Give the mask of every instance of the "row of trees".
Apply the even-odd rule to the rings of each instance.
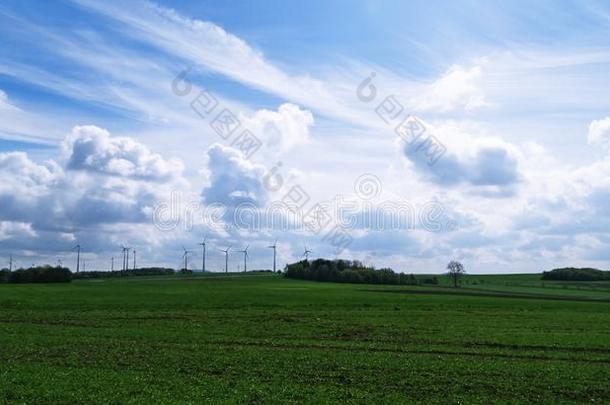
[[[73,274],[73,278],[78,279],[115,278],[118,277],[147,276],[168,275],[176,274],[174,269],[157,267],[149,267],[147,268],[140,268],[122,271],[123,270],[113,271],[91,271],[81,272]]]
[[[312,261],[304,260],[285,266],[285,277],[308,280],[352,283],[408,285],[429,284],[436,285],[440,281],[435,277],[418,278],[411,274],[396,273],[390,268],[377,269],[363,265],[361,261],[316,259]],[[7,269],[0,270],[0,283],[42,283],[69,282],[73,279],[82,279],[166,275],[175,275],[175,270],[167,268],[144,268],[122,271],[94,271],[75,273],[64,267],[47,265],[25,269],[21,269],[11,272]],[[465,272],[462,263],[453,261],[448,264],[449,275],[453,281],[454,286],[457,286],[460,278]]]
[[[93,271],[73,273],[67,268],[59,266],[52,266],[47,265],[43,266],[39,266],[26,269],[21,268],[12,272],[7,269],[0,270],[0,283],[46,283],[69,282],[75,279],[87,279],[140,276],[174,275],[176,270],[166,268],[141,268],[132,270],[120,271]]]
[[[542,275],[542,280],[569,281],[610,281],[610,272],[591,268],[570,268],[560,268],[549,271],[544,271]]]
[[[395,272],[390,268],[376,269],[373,267],[364,266],[360,261],[316,259],[312,261],[303,260],[286,266],[285,271],[285,276],[290,278],[308,280],[352,283],[375,284],[416,285],[421,283],[438,284],[438,279],[435,277],[428,278],[421,280],[417,278],[412,274],[409,275]]]
[[[48,266],[41,266],[25,269],[21,269],[11,272],[7,269],[0,270],[0,283],[47,283],[70,282],[72,279],[72,274],[68,268],[57,266],[54,267],[46,265]]]

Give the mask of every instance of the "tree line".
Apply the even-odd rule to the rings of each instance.
[[[151,276],[174,275],[176,270],[170,268],[156,267],[148,267],[146,268],[141,268],[126,270],[104,271],[89,271],[76,273],[72,274],[74,279],[86,279],[109,278],[144,276]]]
[[[72,274],[68,268],[57,266],[52,266],[46,265],[44,266],[39,266],[26,269],[21,268],[11,272],[7,269],[0,270],[0,283],[48,283],[71,282],[72,278]]]
[[[110,278],[123,277],[146,276],[173,275],[176,273],[174,269],[155,267],[134,269],[123,271],[89,271],[76,273],[72,273],[67,267],[45,265],[43,266],[38,266],[25,269],[21,268],[11,272],[8,268],[0,270],[0,283],[47,283],[70,282],[75,279],[87,279]]]
[[[560,268],[549,271],[544,271],[542,275],[542,280],[569,281],[610,281],[610,271],[604,271],[592,268],[575,268],[569,267],[567,268]]]
[[[340,260],[317,259],[312,261],[304,260],[294,263],[286,265],[284,272],[285,276],[289,278],[306,280],[347,283],[378,284],[405,285],[432,284],[438,284],[439,280],[435,277],[429,277],[420,279],[411,274],[396,273],[391,268],[374,269],[376,268],[363,265],[362,262],[355,260]]]

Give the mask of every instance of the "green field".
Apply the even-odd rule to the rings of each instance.
[[[68,284],[42,285],[0,285],[0,402],[39,403],[129,402],[140,403],[200,402],[205,401],[233,403],[336,402],[395,403],[399,402],[486,403],[493,401],[513,403],[532,402],[610,402],[610,285],[590,283],[543,283],[537,275],[505,276],[471,276],[464,280],[464,288],[456,290],[443,286],[419,287],[337,284],[290,280],[276,275],[164,277],[72,281]]]

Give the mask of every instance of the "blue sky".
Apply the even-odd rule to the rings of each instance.
[[[338,255],[414,273],[442,272],[449,259],[462,260],[470,272],[533,272],[563,265],[608,267],[610,160],[607,153],[610,136],[610,5],[606,2],[473,2],[386,1],[238,2],[187,1],[169,2],[97,2],[89,0],[42,2],[8,0],[0,5],[0,170],[0,255],[13,255],[21,266],[60,260],[74,268],[71,247],[80,242],[89,268],[107,269],[123,243],[139,250],[140,264],[178,266],[183,246],[194,249],[204,234],[215,248],[251,246],[251,268],[269,268],[269,242],[278,239],[280,265],[300,258],[305,244],[319,256]],[[224,140],[210,124],[224,107],[237,117],[241,127]],[[330,218],[326,228],[316,232],[301,222],[317,203],[324,207]],[[425,130],[424,138],[401,138],[395,129],[406,117],[415,117]],[[296,211],[273,213],[296,189],[306,191],[308,202]],[[201,94],[211,95],[219,106],[205,118],[197,113],[192,102]],[[245,128],[262,146],[251,156],[235,141]],[[374,100],[362,101],[357,90],[373,72]],[[192,84],[186,95],[171,90],[180,77]],[[210,253],[209,268],[222,270],[222,254]],[[258,219],[255,227],[239,225],[243,212]],[[281,187],[269,186],[270,173],[281,175]],[[344,233],[345,246],[336,246],[332,231]],[[427,138],[441,155],[431,160],[430,144],[416,144]],[[159,225],[159,214],[169,215],[168,226]],[[240,264],[237,253],[231,260],[232,271]]]

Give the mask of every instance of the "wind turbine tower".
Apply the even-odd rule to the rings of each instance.
[[[247,272],[247,264],[248,252],[249,244],[244,250],[238,251],[244,254],[244,272]]]
[[[205,272],[206,270],[206,239],[208,239],[204,237],[203,242],[198,244],[201,246],[202,246],[202,272]]]
[[[192,252],[188,250],[183,246],[183,251],[184,251],[183,255],[184,261],[184,269],[187,270],[188,270],[188,255]]]
[[[268,248],[272,248],[273,250],[273,271],[276,272],[276,255],[277,239],[276,239],[273,245],[268,246]]]
[[[79,273],[80,269],[80,254],[81,248],[80,244],[78,244],[71,250],[77,250],[77,268],[76,272]]]
[[[126,270],[125,269],[125,257],[126,247],[122,245],[121,244],[122,254],[122,271]]]
[[[131,248],[121,245],[122,247],[123,261],[122,270],[124,271],[128,270],[129,266],[129,252],[131,249]]]
[[[228,273],[228,264],[229,252],[231,247],[230,245],[227,249],[223,250],[224,249],[218,249],[221,251],[225,253],[225,273]]]

